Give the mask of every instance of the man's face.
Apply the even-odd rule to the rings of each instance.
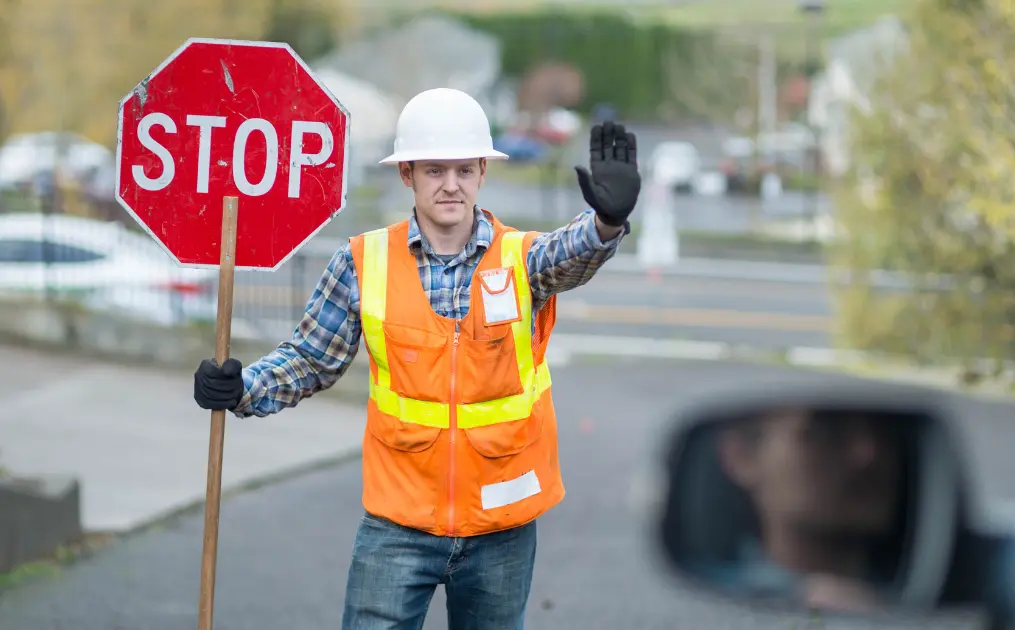
[[[740,431],[728,433],[721,441],[721,455],[727,474],[751,495],[764,520],[779,522],[814,535],[843,536],[882,534],[890,532],[898,498],[901,469],[900,444],[886,428],[865,417],[845,416],[832,419],[815,419],[807,411],[786,411],[760,418],[750,435]]]
[[[399,164],[399,171],[404,184],[413,189],[417,215],[429,223],[442,228],[450,228],[460,224],[471,217],[479,189],[485,180],[486,166],[486,159],[423,161]]]

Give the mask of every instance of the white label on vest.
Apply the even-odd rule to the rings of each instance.
[[[482,271],[479,276],[486,326],[510,322],[518,321],[520,317],[517,295],[512,268],[500,268]]]
[[[535,495],[541,492],[539,481],[534,471],[530,471],[520,477],[506,481],[483,486],[481,490],[482,509],[487,510],[494,509],[515,503]]]

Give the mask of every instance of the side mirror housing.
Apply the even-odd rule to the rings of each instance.
[[[964,476],[947,397],[918,387],[861,382],[802,388],[773,382],[760,389],[706,401],[683,412],[667,447],[657,533],[668,565],[689,588],[711,591],[746,605],[865,614],[899,610],[926,612],[939,609],[958,535]]]

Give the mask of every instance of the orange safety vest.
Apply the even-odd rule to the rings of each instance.
[[[494,225],[494,238],[473,275],[469,313],[459,321],[435,314],[420,281],[416,260],[408,246],[408,220],[351,238],[351,249],[359,283],[362,330],[370,359],[370,390],[363,447],[363,505],[368,512],[408,527],[443,536],[473,536],[517,527],[535,519],[563,500],[564,488],[559,469],[556,419],[551,396],[551,379],[544,355],[555,318],[555,296],[533,317],[526,255],[537,232],[523,233],[505,226],[487,212]]]

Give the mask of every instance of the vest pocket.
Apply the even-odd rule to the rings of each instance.
[[[515,345],[510,323],[486,329],[491,337],[485,339],[460,339],[462,354],[459,363],[458,402],[464,404],[489,401],[516,395],[523,393],[515,351]]]
[[[392,449],[405,452],[421,452],[433,446],[443,429],[435,427],[421,425],[404,421],[371,408],[367,424],[368,431],[378,440]],[[369,406],[374,407],[372,400]]]
[[[391,389],[400,396],[417,400],[434,402],[447,401],[450,390],[450,353],[446,352],[448,336],[427,331],[403,326],[396,326],[385,323],[383,329],[390,373]]]
[[[534,442],[542,435],[543,423],[542,414],[535,413],[530,417],[512,421],[465,429],[464,432],[471,446],[480,454],[488,458],[494,458],[510,456],[518,454]]]

